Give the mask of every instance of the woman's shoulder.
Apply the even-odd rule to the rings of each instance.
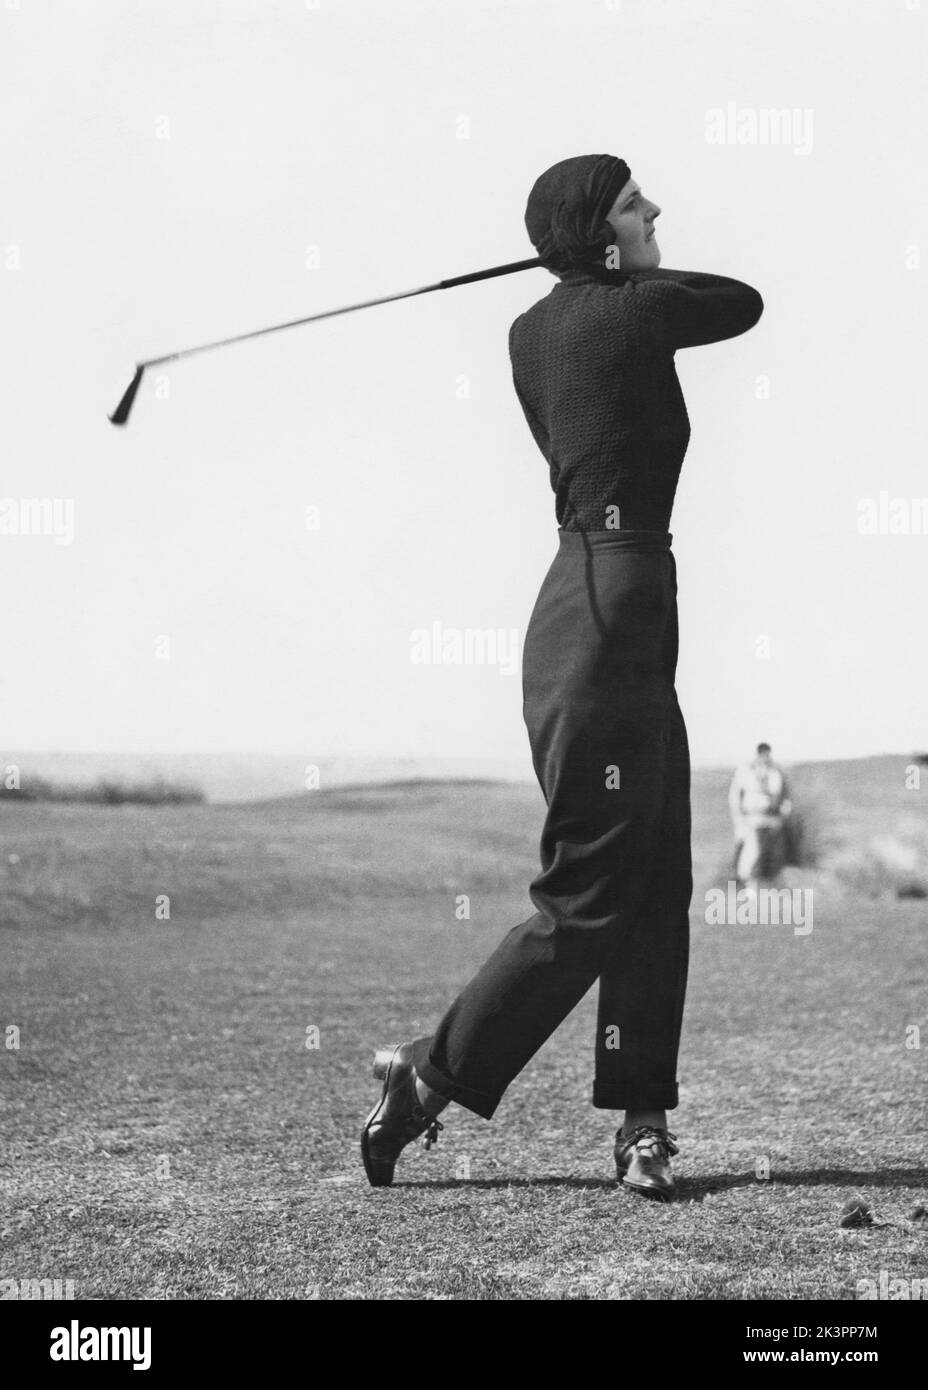
[[[530,351],[535,344],[556,342],[566,348],[590,344],[598,350],[617,349],[626,341],[638,340],[646,332],[651,315],[646,290],[643,294],[631,276],[616,274],[608,278],[585,272],[575,272],[561,278],[548,294],[517,316],[509,328],[510,354]]]

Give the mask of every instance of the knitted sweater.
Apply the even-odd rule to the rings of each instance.
[[[565,273],[549,294],[516,319],[510,328],[509,345],[515,388],[533,436],[549,465],[559,527],[568,530],[667,530],[680,471],[690,436],[690,424],[674,364],[675,349],[711,343],[742,334],[758,321],[764,304],[752,287],[727,277],[685,271],[651,270],[626,275],[597,266]]]

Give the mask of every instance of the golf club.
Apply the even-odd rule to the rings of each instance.
[[[137,363],[135,374],[114,411],[108,418],[115,425],[126,425],[145,370],[149,367],[177,360],[198,353],[226,346],[286,329],[386,303],[541,266],[541,262],[537,257],[446,279],[430,285],[337,308],[199,345]]]

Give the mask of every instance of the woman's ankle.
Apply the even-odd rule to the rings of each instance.
[[[425,1114],[431,1118],[437,1116],[450,1102],[430,1087],[416,1074],[415,1083],[417,1098]]]
[[[622,1129],[623,1134],[630,1134],[639,1127],[648,1127],[666,1130],[667,1126],[666,1110],[626,1110],[625,1117]]]

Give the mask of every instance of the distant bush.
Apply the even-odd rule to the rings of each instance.
[[[60,783],[37,777],[25,777],[19,789],[10,789],[0,784],[0,798],[8,801],[39,802],[63,802],[105,805],[120,805],[127,804],[158,805],[197,804],[206,802],[205,792],[196,786],[171,782],[157,778],[147,782],[128,783],[105,778],[89,785]]]
[[[833,812],[827,816],[815,797],[798,794],[796,807],[785,823],[785,869],[796,868],[821,872],[859,896],[875,900],[889,895],[899,899],[928,900],[928,826],[916,817],[899,815],[886,817],[881,833],[873,834],[851,825]],[[714,880],[718,885],[735,876],[736,855],[733,849],[726,849],[725,856],[718,866]]]
[[[815,868],[820,865],[823,855],[823,836],[821,811],[817,803],[810,799],[803,799],[801,805],[793,810],[785,824],[785,864],[801,868]]]
[[[909,823],[897,821],[888,832],[872,837],[868,844],[853,848],[846,847],[836,855],[832,867],[837,879],[863,896],[875,899],[890,893],[898,899],[928,899],[928,835],[912,828]]]

